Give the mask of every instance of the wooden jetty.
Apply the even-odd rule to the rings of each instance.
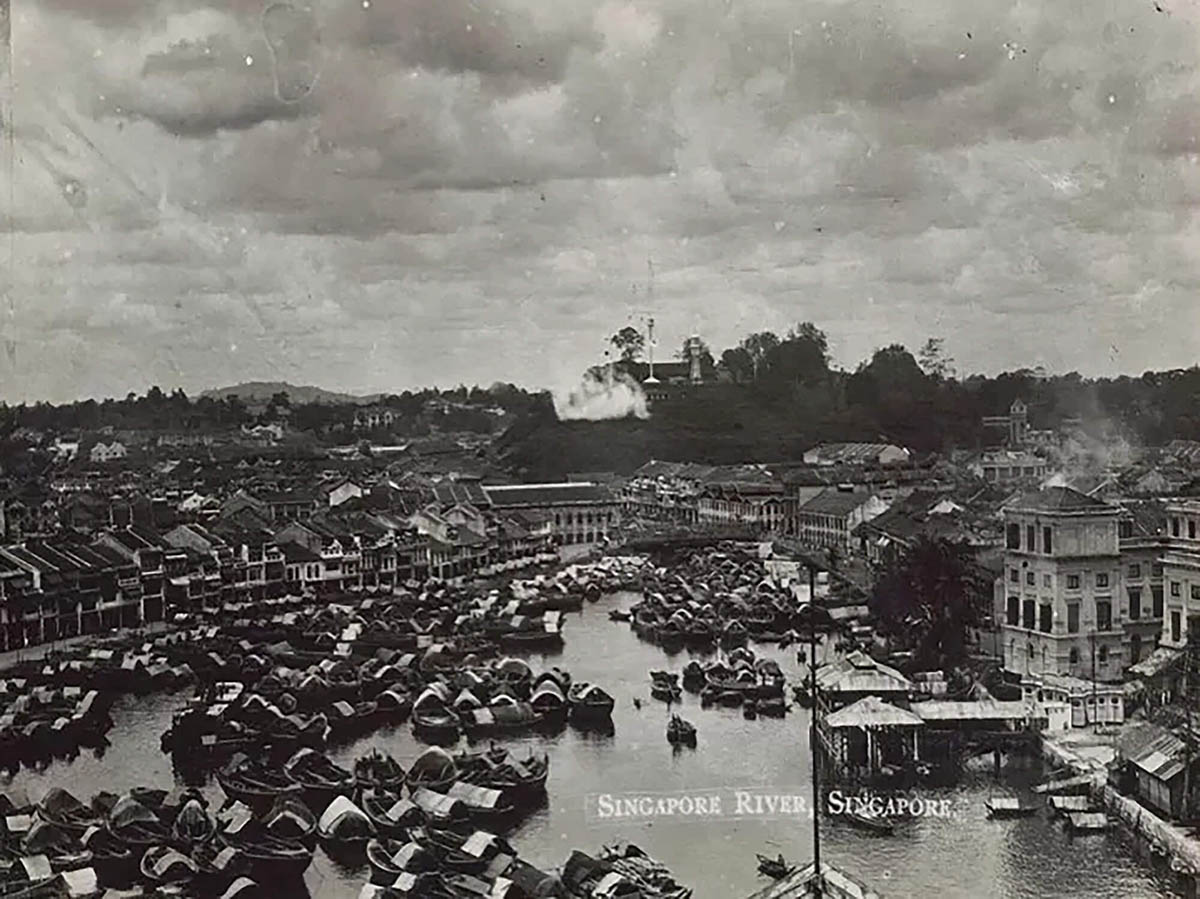
[[[988,799],[985,803],[989,816],[993,818],[1006,818],[1023,817],[1035,814],[1039,807],[1036,803],[1024,802],[1017,796],[996,796]]]
[[[1074,832],[1102,832],[1107,830],[1109,826],[1107,816],[1101,812],[1073,812],[1067,814],[1067,827]]]
[[[1037,785],[1032,789],[1035,794],[1084,794],[1088,793],[1093,783],[1093,776],[1089,774],[1075,775],[1056,778]]]
[[[1050,806],[1055,814],[1074,814],[1091,812],[1096,810],[1090,797],[1085,795],[1055,795],[1050,797]]]

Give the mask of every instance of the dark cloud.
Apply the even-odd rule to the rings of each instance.
[[[1198,16],[1184,7],[1165,17],[1116,0],[837,3],[583,0],[557,4],[536,0],[353,0],[303,3],[45,0],[24,6],[15,26],[20,134],[17,223],[22,260],[15,325],[18,340],[80,354],[76,369],[0,368],[0,378],[29,384],[29,395],[73,395],[87,383],[139,388],[146,377],[204,387],[214,378],[299,377],[337,388],[390,389],[416,380],[548,382],[569,376],[634,309],[655,306],[667,342],[697,327],[717,347],[748,329],[785,329],[803,317],[827,324],[839,361],[852,365],[886,338],[913,344],[941,332],[964,369],[1036,363],[1094,370],[1114,366],[1108,345],[1120,345],[1120,364],[1137,369],[1192,361],[1200,351],[1194,294],[1200,284]],[[137,353],[139,339],[172,348],[122,368],[111,351]]]

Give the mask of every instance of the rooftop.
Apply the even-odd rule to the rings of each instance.
[[[499,508],[511,508],[525,506],[538,506],[580,503],[607,503],[613,501],[612,495],[604,486],[588,482],[544,484],[528,484],[505,486],[486,486],[482,488],[493,506]]]
[[[804,513],[843,516],[848,515],[869,501],[873,497],[869,492],[845,491],[834,489],[827,489],[813,497],[801,506],[799,512]]]
[[[827,716],[824,721],[831,729],[852,728],[906,727],[920,727],[923,723],[922,718],[911,712],[889,704],[876,696],[866,696],[849,706]]]
[[[1078,512],[1117,513],[1119,509],[1101,500],[1065,486],[1054,486],[1020,494],[1007,503],[1008,508],[1028,511],[1051,512]]]

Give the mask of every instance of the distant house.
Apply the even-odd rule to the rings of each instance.
[[[392,410],[381,406],[369,406],[356,410],[353,422],[354,430],[370,430],[389,427],[394,424],[396,417]]]
[[[366,491],[352,480],[342,480],[330,487],[326,493],[329,507],[337,507],[351,499],[362,497]]]
[[[970,469],[975,476],[993,484],[1011,484],[1032,481],[1041,481],[1046,478],[1048,466],[1044,458],[1025,451],[1006,450],[984,452],[971,464]]]
[[[242,436],[258,442],[269,443],[277,442],[283,439],[284,429],[281,424],[260,424],[252,427],[244,426],[240,429]]]
[[[801,543],[813,547],[833,548],[844,551],[849,550],[853,531],[863,522],[873,520],[888,509],[887,503],[872,493],[834,489],[829,489],[810,499],[798,508],[796,514],[796,532]]]
[[[817,446],[804,453],[803,460],[807,465],[835,465],[858,464],[892,465],[905,464],[911,460],[911,454],[908,449],[893,444],[879,443],[832,443]]]
[[[114,440],[110,445],[100,441],[92,447],[89,453],[89,460],[94,463],[104,463],[124,459],[127,455],[127,450],[124,444]]]
[[[78,440],[64,441],[60,439],[56,439],[51,449],[55,457],[55,461],[61,462],[72,461],[78,456],[80,445]]]

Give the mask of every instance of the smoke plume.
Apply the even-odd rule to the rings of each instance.
[[[554,390],[552,396],[558,420],[583,420],[594,421],[626,418],[631,416],[641,419],[649,419],[648,400],[640,385],[631,377],[621,372],[605,376],[592,372],[587,372],[578,386],[565,390]]]

